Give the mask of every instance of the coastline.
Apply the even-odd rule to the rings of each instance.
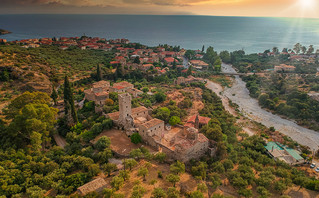
[[[12,34],[11,33],[13,32],[7,31],[9,30],[0,29],[0,35]]]

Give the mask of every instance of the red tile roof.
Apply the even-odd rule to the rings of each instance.
[[[126,88],[123,86],[117,85],[119,86],[113,86],[113,88],[120,90]]]
[[[211,119],[211,118],[208,117],[198,116],[199,120],[199,122],[204,124],[208,124]],[[193,116],[189,118],[188,122],[195,122],[196,116],[198,115],[193,115]]]
[[[169,57],[163,59],[165,60],[165,61],[169,63],[173,63],[174,61],[178,62],[175,58]]]
[[[120,62],[118,61],[111,61],[110,64],[120,64]]]

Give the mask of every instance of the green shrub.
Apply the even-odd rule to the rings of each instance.
[[[131,142],[135,144],[137,144],[142,142],[142,138],[139,133],[133,133],[131,136]]]

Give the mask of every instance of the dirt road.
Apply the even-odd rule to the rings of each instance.
[[[65,139],[63,139],[60,135],[56,134],[53,135],[53,136],[58,146],[62,147],[63,149],[65,147],[67,143]]]

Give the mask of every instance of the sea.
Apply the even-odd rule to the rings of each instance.
[[[11,41],[31,38],[54,37],[66,37],[83,36],[98,37],[110,39],[121,38],[126,38],[133,42],[137,42],[151,46],[156,46],[160,44],[166,44],[179,46],[186,49],[202,49],[203,44],[206,48],[211,45],[218,51],[226,50],[231,51],[244,49],[246,53],[257,53],[275,47],[292,49],[295,43],[300,43],[305,46],[314,45],[315,49],[319,48],[319,19],[289,18],[238,17],[204,16],[179,16],[135,15],[51,15],[30,15],[0,15],[0,29],[4,29],[13,32],[12,34],[0,35],[0,37]]]

